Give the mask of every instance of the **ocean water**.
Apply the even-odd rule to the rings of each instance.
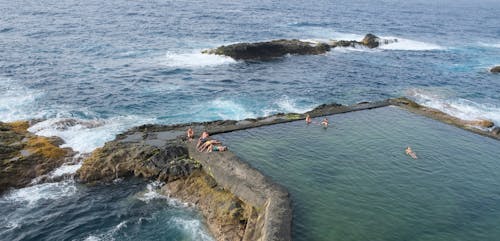
[[[123,180],[107,185],[85,186],[68,179],[60,182],[52,183],[45,183],[14,190],[0,198],[0,240],[83,240],[87,241],[106,240],[188,240],[214,241],[197,211],[189,205],[161,195],[157,191],[159,183],[152,183],[146,184],[141,180]]]
[[[0,121],[35,118],[49,119],[31,130],[44,135],[58,135],[77,151],[89,152],[125,129],[145,123],[176,123],[222,119],[239,119],[266,115],[278,112],[304,112],[322,103],[335,102],[345,104],[403,96],[411,97],[424,104],[442,109],[452,114],[471,119],[488,118],[500,123],[500,75],[488,74],[488,68],[500,63],[500,2],[495,0],[466,1],[462,0],[416,1],[383,0],[375,2],[366,0],[349,1],[258,1],[248,2],[220,1],[98,1],[0,1]],[[269,61],[242,62],[223,57],[200,54],[200,50],[230,43],[259,41],[282,38],[293,38],[315,40],[342,39],[360,39],[369,31],[385,38],[398,38],[399,42],[373,50],[358,48],[337,49],[325,55],[315,56],[291,56]],[[62,130],[52,124],[65,117],[101,123],[97,128],[78,125]]]
[[[0,121],[40,118],[44,120],[29,129],[36,134],[62,137],[68,146],[82,153],[90,152],[128,128],[147,123],[167,124],[220,119],[239,119],[261,116],[279,112],[304,112],[320,104],[334,102],[345,104],[403,96],[411,97],[421,103],[466,119],[489,118],[500,124],[500,75],[488,74],[488,68],[500,64],[500,2],[496,0],[467,1],[463,0],[413,1],[382,0],[376,2],[365,0],[347,1],[244,1],[96,1],[55,0],[37,1],[5,1],[0,1]],[[88,188],[72,184],[67,189],[66,181],[50,184],[41,183],[1,197],[4,218],[0,227],[0,239],[51,239],[43,229],[62,229],[56,236],[61,239],[139,239],[143,225],[136,222],[141,217],[153,217],[155,223],[145,228],[171,227],[173,217],[189,217],[193,234],[185,234],[182,227],[162,238],[169,240],[199,240],[204,226],[196,213],[182,207],[173,212],[155,204],[163,199],[144,204],[134,199],[129,210],[113,206],[113,202],[127,202],[133,191],[118,187]],[[289,56],[269,61],[235,61],[229,58],[199,54],[201,50],[225,44],[287,38],[321,41],[332,39],[360,39],[368,32],[387,38],[398,38],[398,43],[385,45],[378,49],[352,48],[336,49],[324,55],[314,56]],[[89,195],[104,196],[106,188],[116,190],[111,200],[101,199],[104,204],[89,201],[88,208],[111,207],[109,212],[100,213],[102,226],[85,226],[85,220],[94,220],[91,213],[74,223],[51,223],[61,217],[76,215],[79,199],[89,199]],[[55,171],[52,175],[72,174],[79,168],[79,164],[67,164]],[[77,120],[73,126],[60,125],[67,119]],[[51,212],[51,205],[69,206]],[[30,200],[10,198],[20,193]],[[45,188],[43,194],[50,196],[35,202]],[[145,188],[137,183],[137,190]],[[19,219],[19,224],[9,222]]]
[[[359,241],[363,240],[386,241],[398,240],[467,241],[473,240],[496,241],[500,235],[498,225],[500,218],[500,178],[497,172],[500,167],[498,160],[500,153],[498,141],[480,136],[394,107],[376,109],[329,116],[330,126],[327,130],[317,124],[321,119],[314,119],[314,123],[308,126],[302,121],[222,134],[215,137],[221,140],[238,156],[288,189],[291,195],[293,210],[293,237],[294,241],[319,240]],[[415,160],[405,154],[405,147],[410,145],[419,157]]]

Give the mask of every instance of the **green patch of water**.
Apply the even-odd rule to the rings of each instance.
[[[385,241],[416,240],[420,241],[453,240],[498,240],[500,217],[500,142],[470,133],[463,130],[392,107],[329,116],[331,126],[326,130],[315,124],[322,119],[315,119],[315,123],[308,125],[301,121],[223,134],[216,137],[226,143],[232,151],[256,168],[287,188],[291,194],[294,209],[293,240],[381,240]],[[404,154],[406,146],[411,146],[420,159],[415,160]]]

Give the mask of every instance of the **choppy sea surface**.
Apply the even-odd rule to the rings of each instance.
[[[459,117],[467,119],[487,118],[500,124],[500,76],[489,73],[489,68],[500,63],[500,2],[495,0],[466,1],[462,0],[416,1],[383,0],[375,2],[366,0],[348,1],[201,1],[79,1],[69,0],[26,1],[0,1],[0,121],[40,118],[44,120],[29,129],[37,134],[62,137],[68,146],[82,153],[90,152],[126,129],[145,123],[160,123],[164,124],[221,119],[240,119],[282,112],[304,112],[320,104],[332,102],[346,104],[404,96]],[[352,48],[336,49],[324,55],[312,56],[290,56],[268,61],[237,61],[224,57],[199,54],[201,50],[225,44],[287,38],[323,41],[331,39],[360,39],[368,32],[385,38],[397,38],[399,42],[376,49]],[[46,205],[52,201],[23,201],[16,196],[23,195],[31,200],[43,189],[43,195],[59,185],[75,185],[64,181],[53,184],[39,184],[7,194],[0,201],[10,210],[0,229],[0,239],[49,239],[48,236],[32,236],[40,227],[32,226],[55,214],[43,209],[29,209],[30,205]],[[60,238],[134,239],[136,218],[111,219],[108,225],[84,232],[90,236],[74,236],[82,230],[62,225],[58,228],[68,231]],[[60,212],[70,215],[79,207],[68,204],[93,195],[105,199],[105,192],[76,185],[57,191],[52,200],[69,208]],[[195,234],[184,236],[182,228],[176,229],[180,236],[161,236],[166,240],[199,240],[198,233],[205,233],[203,223],[189,210],[179,207],[181,214],[164,210],[166,217],[187,216],[201,223],[192,226]],[[60,175],[75,172],[79,165],[66,165],[52,175]],[[4,224],[24,215],[34,218],[18,221],[19,225]],[[123,207],[116,207],[103,216],[124,212]],[[126,189],[126,193],[117,192],[115,197],[120,200],[132,192]],[[72,126],[61,126],[61,120],[74,119]],[[156,215],[156,211],[146,208],[144,216]],[[157,225],[171,222],[166,218]]]

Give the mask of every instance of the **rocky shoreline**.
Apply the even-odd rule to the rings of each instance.
[[[417,114],[438,120],[481,135],[500,140],[500,128],[487,120],[465,121],[449,115],[438,110],[422,106],[406,98],[396,98],[375,102],[365,102],[347,106],[335,104],[324,104],[306,113],[281,113],[266,117],[236,121],[230,120],[191,123],[172,125],[144,125],[133,128],[119,135],[112,141],[97,149],[83,161],[82,167],[77,171],[76,178],[83,183],[110,182],[117,178],[136,176],[151,180],[156,180],[166,183],[162,190],[165,194],[196,205],[207,220],[210,231],[217,240],[291,240],[292,213],[289,194],[286,190],[230,152],[214,153],[200,153],[195,150],[194,143],[184,139],[185,130],[190,126],[197,133],[204,131],[216,134],[294,121],[303,120],[308,113],[311,117],[317,117],[389,106],[396,106]],[[63,143],[59,138],[49,138],[36,136],[26,131],[31,123],[25,122],[0,123],[0,156],[2,160],[1,191],[28,185],[32,179],[48,173],[59,166],[75,154],[70,149],[57,147]]]

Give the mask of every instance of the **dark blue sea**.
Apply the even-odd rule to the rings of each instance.
[[[500,64],[500,1],[496,0],[427,0],[281,1],[260,0],[252,1],[118,1],[76,1],[72,0],[18,1],[0,0],[0,121],[40,118],[44,120],[29,129],[40,135],[58,135],[66,141],[66,145],[82,153],[90,152],[126,129],[146,123],[168,124],[221,119],[239,119],[262,116],[280,112],[304,112],[320,104],[334,102],[346,104],[404,96],[464,119],[490,119],[500,125],[500,75],[489,73],[489,68]],[[349,48],[336,49],[324,55],[310,56],[291,56],[265,61],[237,61],[224,57],[199,54],[201,50],[226,44],[288,38],[316,41],[335,39],[359,40],[369,32],[384,38],[398,38],[398,42],[377,49]],[[23,238],[33,221],[24,219],[10,226],[0,220],[0,239]],[[103,238],[111,229],[86,230],[87,236],[76,235],[71,231],[54,239]],[[185,236],[170,236],[164,240],[200,240],[196,233]],[[63,128],[57,123],[68,118],[75,119],[79,124]],[[74,172],[79,166],[64,166],[58,174]],[[10,205],[25,201],[8,196],[0,201],[15,200]],[[78,185],[69,183],[71,190],[81,190]],[[117,227],[123,220],[109,221]],[[59,200],[59,195],[53,195],[48,200]],[[129,239],[137,239],[131,230]],[[205,231],[202,222],[198,230]]]

